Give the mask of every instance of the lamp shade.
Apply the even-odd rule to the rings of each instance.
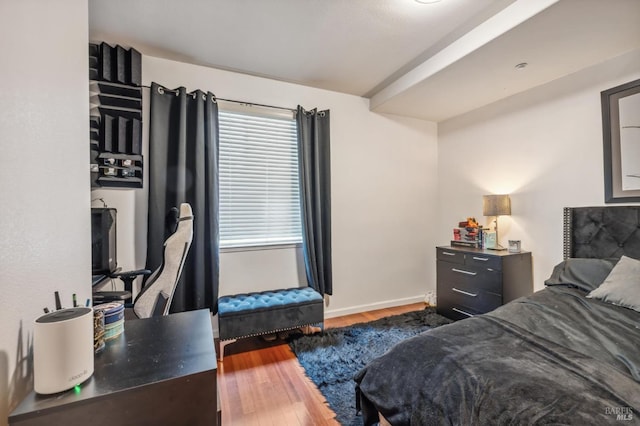
[[[505,194],[498,195],[483,195],[483,216],[490,216],[511,215],[511,208],[510,199],[509,195]]]

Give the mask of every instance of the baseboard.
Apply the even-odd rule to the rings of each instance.
[[[325,319],[358,313],[399,306],[426,301],[425,300],[425,294],[404,298],[390,300],[368,304],[358,305],[345,308],[325,310],[324,315]]]

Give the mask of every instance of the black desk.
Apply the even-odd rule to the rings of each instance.
[[[100,284],[108,278],[108,275],[104,274],[99,274],[97,275],[92,275],[92,287],[94,287],[99,284]]]
[[[111,272],[92,275],[92,287],[94,287],[100,284],[101,284],[109,278],[111,278],[109,274],[120,272],[122,268],[118,267]]]
[[[81,385],[81,390],[77,393],[73,390],[49,396],[42,396],[31,392],[11,414],[8,420],[11,425],[127,425],[217,425],[217,412],[216,357],[213,340],[210,313],[207,309],[145,319],[133,320],[125,322],[125,332],[117,338],[108,342],[104,351],[95,357],[95,370],[93,376]]]
[[[132,281],[128,280],[124,280],[124,291],[109,291],[93,290],[93,306],[107,302],[120,301],[128,305],[132,303]],[[121,271],[121,267],[117,267],[115,270],[108,274],[102,274],[92,275],[92,288],[99,286],[109,280],[113,280],[114,279],[111,274],[116,273]]]

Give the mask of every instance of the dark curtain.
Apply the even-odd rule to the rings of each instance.
[[[215,97],[211,92],[205,93],[199,90],[188,94],[184,86],[172,91],[152,82],[150,100],[150,141],[148,166],[149,172],[149,195],[147,253],[147,269],[154,270],[161,265],[163,258],[163,243],[170,233],[171,209],[185,202],[190,203],[194,216],[194,236],[172,304],[171,313],[206,308],[217,314],[217,303],[219,278],[218,215],[218,108]]]
[[[299,176],[303,238],[303,249],[306,273],[309,286],[313,288],[322,294],[332,294],[331,224],[330,133],[330,117],[329,110],[323,111],[306,111],[298,105],[297,114]]]

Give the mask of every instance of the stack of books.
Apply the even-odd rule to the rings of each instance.
[[[453,240],[451,240],[451,246],[455,246],[471,248],[483,248],[483,228],[480,226],[468,226],[469,222],[460,222],[459,227],[453,229]]]

